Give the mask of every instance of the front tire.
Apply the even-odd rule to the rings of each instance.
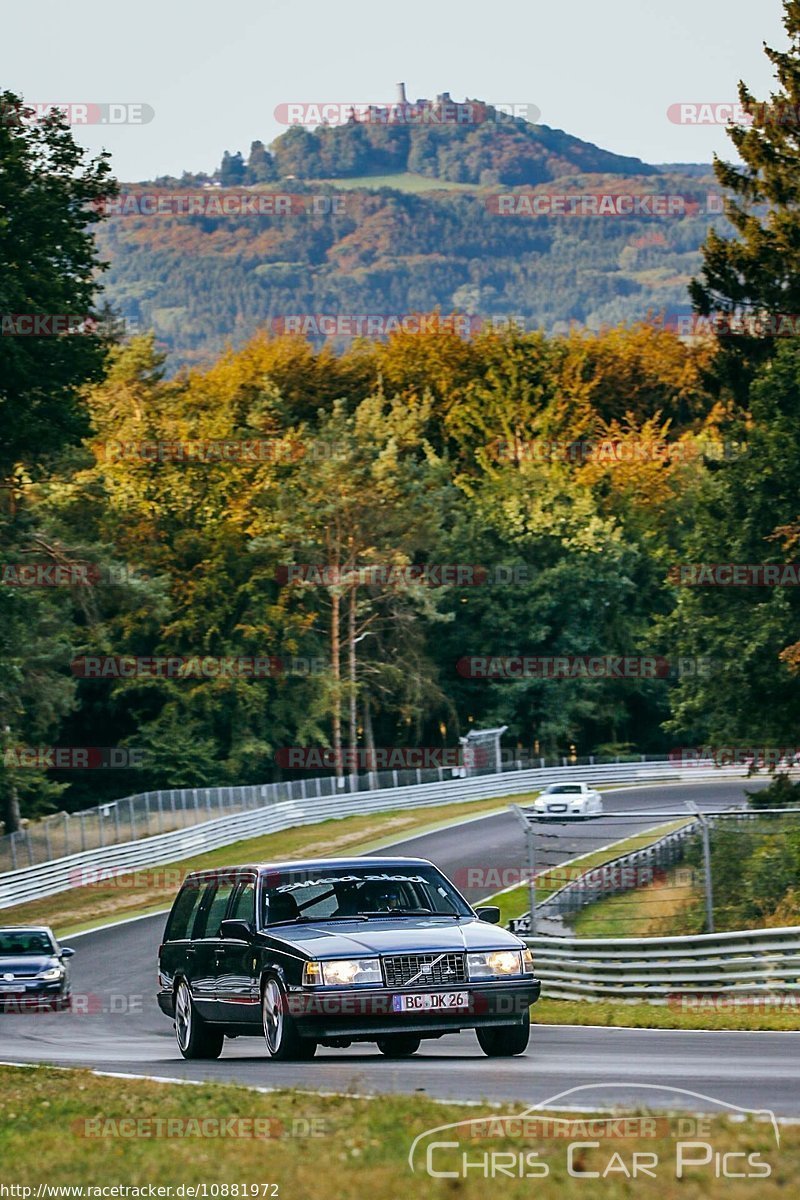
[[[478,1028],[476,1033],[479,1044],[485,1055],[492,1057],[507,1057],[519,1055],[525,1052],[529,1042],[530,1034],[530,1015],[528,1011],[521,1023],[494,1027]]]
[[[420,1048],[421,1038],[413,1035],[394,1034],[378,1040],[377,1047],[384,1056],[391,1059],[398,1059],[412,1056]]]
[[[183,979],[178,986],[175,1001],[175,1024],[176,1038],[179,1050],[184,1059],[216,1059],[220,1056],[224,1042],[224,1032],[209,1025],[197,1014],[188,984]]]
[[[265,981],[262,992],[262,1014],[265,1039],[268,1053],[271,1058],[280,1061],[310,1060],[316,1052],[317,1044],[313,1039],[303,1038],[298,1033],[296,1023],[288,1010],[288,999],[285,987],[277,975],[269,975]]]

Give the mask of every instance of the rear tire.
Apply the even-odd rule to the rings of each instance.
[[[189,987],[185,980],[180,980],[175,999],[175,1024],[176,1038],[179,1050],[184,1059],[216,1059],[220,1056],[224,1042],[224,1032],[206,1023],[196,1011]]]
[[[391,1059],[398,1059],[412,1056],[420,1048],[421,1038],[410,1034],[393,1034],[377,1040],[377,1047],[384,1056]]]
[[[270,975],[265,980],[262,991],[262,1019],[267,1050],[270,1057],[278,1061],[308,1061],[316,1054],[317,1044],[314,1039],[302,1038],[298,1033],[296,1023],[288,1010],[288,999],[285,987],[278,975]]]
[[[484,1053],[490,1057],[504,1057],[520,1055],[525,1051],[528,1045],[530,1036],[530,1014],[526,1013],[525,1017],[521,1023],[494,1027],[478,1028],[476,1033],[479,1044]]]

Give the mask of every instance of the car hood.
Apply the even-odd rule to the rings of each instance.
[[[2,977],[4,973],[23,974],[36,974],[58,964],[59,960],[53,955],[13,955],[11,956],[0,956],[0,982],[3,982]]]
[[[408,953],[413,952],[474,951],[504,948],[519,949],[523,944],[517,936],[502,928],[476,919],[456,920],[431,916],[341,921],[281,926],[264,935],[279,938],[312,957],[344,957]]]

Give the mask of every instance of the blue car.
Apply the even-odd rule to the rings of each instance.
[[[171,909],[159,954],[159,1006],[174,1021],[178,1049],[185,1059],[219,1057],[226,1037],[261,1036],[272,1059],[309,1059],[319,1046],[348,1046],[354,1042],[375,1042],[385,1056],[396,1058],[414,1054],[422,1040],[474,1028],[481,1049],[489,1056],[519,1055],[528,1047],[531,1005],[539,998],[540,982],[535,978],[531,952],[519,937],[497,926],[499,911],[495,906],[474,910],[432,862],[408,858],[354,858],[259,864],[196,872],[187,877]]]
[[[49,927],[0,928],[0,1012],[19,1011],[42,1007],[52,1010],[69,1009],[71,1000],[70,972],[69,959],[76,953],[71,948],[61,947]]]

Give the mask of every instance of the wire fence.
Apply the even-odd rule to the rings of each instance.
[[[734,811],[712,812],[611,813],[586,821],[536,820],[529,809],[515,810],[525,815],[528,857],[523,879],[506,889],[506,910],[517,905],[519,914],[509,922],[517,933],[570,938],[655,938],[682,935],[687,936],[771,925],[800,926],[800,808],[749,810],[741,807]],[[532,895],[536,904],[534,928],[530,919]]]

